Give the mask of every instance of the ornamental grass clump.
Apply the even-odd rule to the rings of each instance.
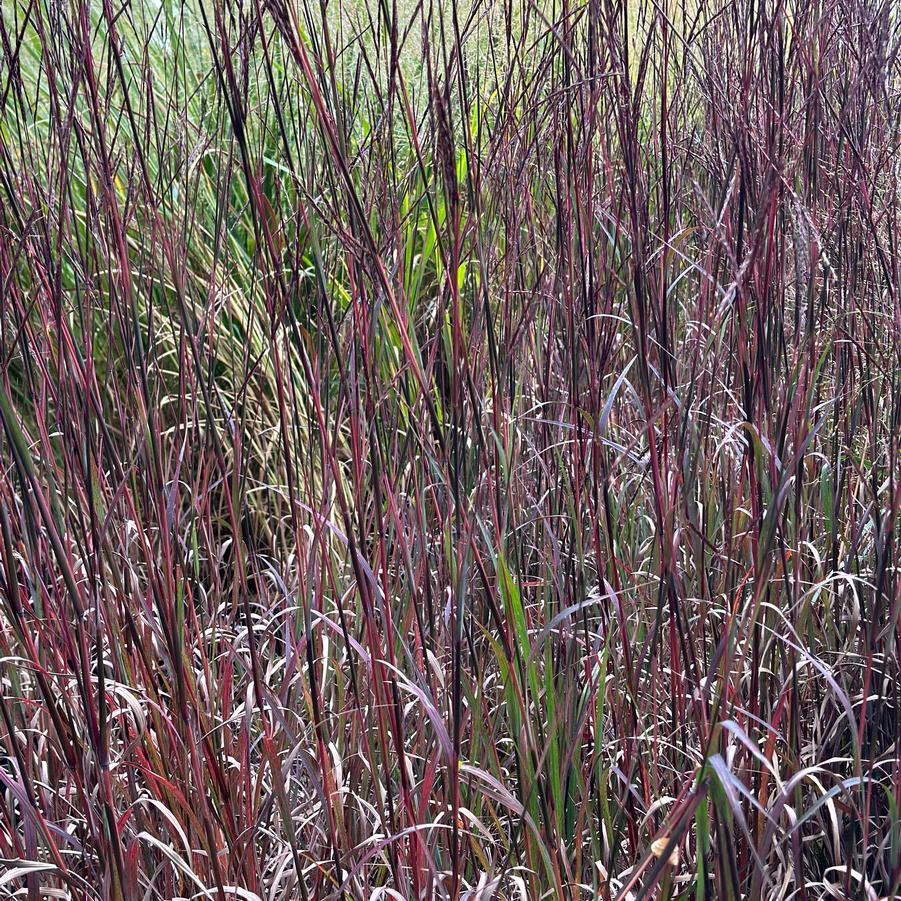
[[[0,893],[15,899],[324,899],[892,899],[901,886],[898,510],[901,503],[901,255],[898,244],[901,19],[893,0],[522,0],[322,0],[7,0],[0,15]]]

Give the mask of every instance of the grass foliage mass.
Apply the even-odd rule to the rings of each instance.
[[[26,899],[317,901],[575,899],[894,899],[901,885],[901,586],[897,519],[901,502],[900,13],[895,0],[69,0],[3,0],[0,21],[0,895]]]

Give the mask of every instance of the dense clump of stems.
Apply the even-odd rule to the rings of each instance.
[[[901,255],[898,244],[901,15],[893,0],[460,0],[130,0],[6,0],[0,19],[0,886],[10,897],[96,899],[740,899],[896,898],[901,882],[898,514],[901,501]]]

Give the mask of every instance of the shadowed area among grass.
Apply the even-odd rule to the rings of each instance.
[[[756,899],[895,898],[901,885],[898,510],[901,499],[901,304],[899,300],[899,12],[892,0],[487,2],[252,0],[7,0],[0,26],[0,889],[11,897],[93,899]]]

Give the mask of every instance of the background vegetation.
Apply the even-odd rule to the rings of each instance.
[[[898,512],[901,501],[901,301],[899,297],[899,11],[893,0],[551,0],[475,0],[470,4],[385,0],[7,0],[0,29],[0,893],[23,898],[123,899],[896,898],[901,881]]]

